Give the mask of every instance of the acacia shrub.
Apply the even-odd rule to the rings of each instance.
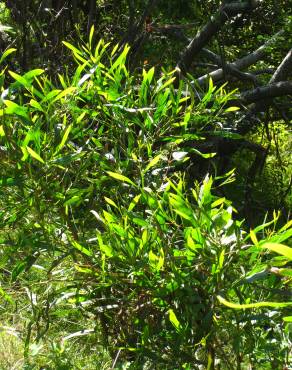
[[[266,308],[256,317],[234,312],[222,305],[222,296],[241,304],[264,297],[268,300],[286,289],[286,279],[275,275],[261,286],[246,278],[251,271],[255,275],[261,267],[267,269],[266,256],[259,245],[253,246],[256,233],[261,241],[284,242],[291,234],[291,223],[276,232],[276,219],[260,227],[250,236],[245,233],[243,223],[235,219],[233,205],[224,197],[215,195],[217,190],[234,180],[234,171],[214,178],[207,174],[202,182],[188,183],[184,171],[193,152],[204,158],[214,157],[216,153],[201,153],[190,141],[203,141],[207,130],[218,133],[218,118],[222,123],[233,109],[223,107],[232,94],[214,86],[211,80],[203,98],[199,102],[191,91],[189,98],[183,95],[189,84],[183,81],[177,91],[173,86],[173,71],[157,77],[153,68],[138,75],[130,74],[126,66],[128,47],[121,51],[101,41],[93,47],[93,28],[88,43],[79,48],[65,42],[78,66],[73,76],[59,74],[59,85],[55,86],[42,69],[31,70],[23,75],[8,71],[14,82],[6,86],[4,70],[2,81],[0,138],[2,147],[1,203],[2,257],[11,282],[25,285],[30,297],[31,310],[25,335],[25,353],[28,357],[30,345],[44,340],[59,319],[67,315],[73,323],[62,328],[62,341],[95,334],[112,355],[113,362],[133,361],[133,366],[154,365],[158,368],[210,368],[220,362],[226,369],[236,362],[238,367],[244,362],[253,364],[266,363],[272,355],[276,364],[286,363],[288,349],[288,335],[278,322],[283,311],[276,312],[273,323]],[[95,325],[77,330],[80,314],[91,318]],[[254,333],[263,333],[267,324],[276,328],[264,342]],[[282,310],[286,310],[285,296],[280,293],[276,297]],[[37,283],[40,276],[45,277],[45,290]],[[279,350],[273,343],[281,338],[285,338]],[[4,298],[13,305],[13,299],[3,290]],[[250,356],[251,348],[256,346],[258,351],[254,357]],[[282,258],[280,263],[286,264],[287,260]],[[43,273],[31,273],[37,269]]]

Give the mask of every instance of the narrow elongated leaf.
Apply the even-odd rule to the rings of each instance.
[[[132,180],[131,180],[127,177],[118,173],[113,172],[109,171],[105,172],[110,176],[117,180],[121,181],[121,182],[130,184],[134,186],[136,186]]]
[[[26,148],[25,146],[25,148],[30,155],[35,159],[44,164],[45,163],[43,159],[42,159],[38,153],[37,153],[31,148],[27,146]]]
[[[14,114],[21,117],[25,118],[28,122],[30,119],[30,118],[27,112],[27,108],[24,107],[17,104],[16,103],[9,100],[4,100],[4,104],[6,105],[5,114]]]
[[[115,202],[111,199],[107,197],[104,197],[105,201],[110,205],[113,206],[118,209],[118,207]]]
[[[18,49],[12,48],[10,48],[6,50],[2,55],[0,59],[0,64],[11,54],[15,52]]]
[[[78,250],[82,253],[90,257],[94,254],[88,249],[82,246],[78,243],[76,241],[72,240],[71,242],[74,248]]]
[[[82,55],[82,51],[77,48],[68,42],[64,41],[62,43],[75,54],[77,54]]]
[[[153,158],[147,166],[144,171],[145,174],[147,171],[158,163],[160,159],[162,154],[159,154]]]
[[[282,244],[276,243],[263,243],[265,244],[261,245],[261,248],[265,248],[282,255],[286,257],[290,260],[292,260],[292,248],[289,247]]]
[[[170,321],[177,331],[181,331],[182,329],[182,327],[179,321],[176,316],[176,315],[172,309],[169,309],[168,311],[169,319]]]
[[[68,126],[65,131],[60,144],[58,146],[56,150],[55,154],[59,152],[64,146],[67,140],[72,128],[72,124]]]
[[[224,111],[227,112],[231,112],[240,110],[240,108],[235,106],[233,106],[228,108]]]
[[[90,30],[89,37],[89,47],[90,51],[92,47],[92,41],[94,33],[95,27],[94,29],[94,25],[92,25]]]
[[[75,90],[76,92],[76,87],[71,86],[64,90],[54,98],[52,102],[55,102],[70,94],[72,94]]]
[[[285,307],[292,306],[292,302],[270,302],[264,301],[255,303],[245,304],[239,304],[233,303],[228,301],[222,297],[218,295],[217,298],[219,301],[221,303],[226,306],[230,308],[239,309],[249,309],[266,307],[281,308]]]
[[[44,112],[44,111],[41,105],[40,104],[40,103],[33,99],[31,99],[30,102],[30,106],[31,106],[37,110],[42,111],[40,112]]]

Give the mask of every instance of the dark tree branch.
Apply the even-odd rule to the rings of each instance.
[[[240,2],[224,4],[220,7],[218,11],[196,36],[191,42],[186,49],[177,65],[178,74],[182,73],[184,74],[189,71],[191,65],[194,59],[197,55],[202,49],[221,28],[229,18],[239,13],[244,12],[251,9],[255,5],[251,5],[251,1]]]
[[[253,73],[243,72],[241,71],[230,63],[226,63],[224,64],[222,60],[220,56],[205,48],[203,50],[202,48],[202,53],[212,61],[216,63],[219,67],[222,67],[222,78],[224,75],[223,70],[230,75],[234,76],[239,79],[242,80],[252,81],[252,83],[256,86],[260,85],[259,84],[257,78]],[[204,78],[200,78],[196,81],[201,85],[207,80]],[[207,76],[210,76],[212,72]],[[224,67],[223,69],[223,63]]]
[[[239,70],[245,69],[254,64],[260,60],[266,55],[268,47],[269,47],[277,40],[279,36],[283,35],[284,31],[281,30],[267,41],[265,44],[261,45],[258,49],[246,56],[235,61],[235,62],[228,64],[228,66]],[[201,86],[205,82],[211,77],[214,82],[221,80],[223,77],[223,70],[224,69],[220,68],[210,73],[200,77],[196,80]],[[204,48],[204,54],[206,51]],[[209,52],[209,56],[211,55]]]
[[[278,82],[280,77],[284,80],[291,75],[292,64],[291,57],[292,52],[291,49],[278,67],[276,71],[270,80],[270,84],[266,88],[266,92],[261,99],[254,100],[255,104],[252,105],[249,110],[246,114],[237,124],[237,131],[243,134],[248,133],[258,122],[256,115],[259,112],[263,112],[267,110],[269,106],[270,106],[274,103],[272,98],[276,96],[268,95],[267,97],[268,88],[270,85],[270,92],[275,93],[278,89],[278,93],[282,92],[281,95],[285,95],[292,94],[291,90],[292,82],[287,81],[285,82]],[[281,110],[281,115],[283,120],[287,121],[287,113],[282,110],[276,106],[276,110]],[[280,84],[281,87],[272,88]]]
[[[270,81],[270,83],[274,83],[276,82],[285,80],[287,77],[292,75],[292,49],[290,49],[290,50],[286,56],[278,67],[276,71],[273,75]]]
[[[241,100],[243,104],[249,104],[265,99],[269,99],[286,95],[291,95],[292,93],[292,82],[288,81],[282,81],[280,82],[272,83],[265,86],[256,88],[256,89],[245,92],[241,94]]]

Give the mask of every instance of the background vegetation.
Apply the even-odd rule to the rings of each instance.
[[[1,284],[0,369],[289,369],[291,365],[291,297],[292,223],[290,219],[292,178],[291,169],[291,18],[288,1],[237,1],[148,1],[1,1],[0,48],[0,142],[1,166],[0,189],[0,268]]]

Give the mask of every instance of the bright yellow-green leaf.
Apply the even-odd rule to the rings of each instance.
[[[0,127],[0,137],[1,137],[5,136],[5,132],[2,124]]]
[[[64,205],[67,206],[75,204],[79,202],[81,198],[79,197],[81,196],[75,195],[71,197],[71,198],[64,202]]]
[[[27,146],[26,145],[26,149],[29,154],[35,159],[44,164],[45,163],[43,159],[42,159],[38,153],[37,153],[31,148]]]
[[[176,316],[176,315],[172,309],[169,309],[168,311],[169,319],[170,321],[177,331],[181,331],[182,329],[182,327],[179,321]]]
[[[92,45],[92,41],[94,33],[95,27],[94,29],[94,25],[92,25],[90,30],[89,39],[89,49],[91,50]]]
[[[261,245],[261,248],[265,248],[282,255],[286,257],[290,260],[292,260],[292,248],[289,247],[282,244],[276,243],[263,243],[265,244]]]
[[[287,317],[283,317],[283,321],[288,322],[292,322],[292,316],[285,316]]]
[[[249,309],[265,307],[281,308],[284,307],[292,306],[292,302],[270,302],[264,301],[255,303],[245,304],[238,304],[230,302],[226,300],[222,297],[218,295],[217,298],[219,301],[221,303],[226,306],[230,308],[239,309]]]
[[[147,166],[144,171],[145,174],[150,168],[154,166],[158,163],[160,159],[162,154],[159,154],[153,158]]]
[[[258,245],[258,241],[255,233],[253,230],[250,230],[250,237],[252,241],[254,244],[254,245]]]
[[[71,86],[64,90],[54,98],[52,102],[54,102],[61,99],[65,96],[71,94],[75,91],[76,91],[76,87]]]
[[[240,108],[235,106],[233,106],[228,108],[224,111],[227,112],[231,112],[235,111],[240,110]]]
[[[159,91],[164,89],[168,86],[173,83],[176,78],[177,77],[173,77],[171,78],[162,85],[159,89]]]
[[[118,173],[113,172],[109,171],[105,172],[110,176],[117,180],[121,181],[122,182],[130,184],[134,186],[136,186],[133,181],[132,181],[127,177]]]
[[[91,256],[94,254],[89,250],[86,248],[82,246],[78,243],[76,241],[72,240],[71,242],[75,249],[79,250],[82,253],[90,257]]]
[[[109,198],[105,197],[104,196],[105,201],[109,204],[115,207],[115,208],[119,208],[118,207],[114,201]]]
[[[129,213],[131,211],[132,211],[138,202],[141,196],[141,194],[138,194],[138,195],[134,197],[134,198],[130,204],[128,208]]]
[[[44,112],[44,111],[41,105],[40,104],[40,103],[33,99],[31,99],[29,104],[34,108],[40,111]]]
[[[59,152],[64,146],[67,140],[72,128],[72,124],[68,126],[65,131],[60,144],[58,146],[56,150],[55,154]]]
[[[4,60],[4,59],[17,50],[18,49],[12,48],[10,48],[6,50],[2,55],[0,59],[0,65]]]
[[[225,250],[222,250],[219,257],[218,265],[219,269],[222,269],[224,261],[225,254]]]
[[[160,255],[156,255],[151,249],[148,255],[150,264],[156,271],[160,271],[162,268],[164,264],[164,253],[162,247],[160,250]]]

